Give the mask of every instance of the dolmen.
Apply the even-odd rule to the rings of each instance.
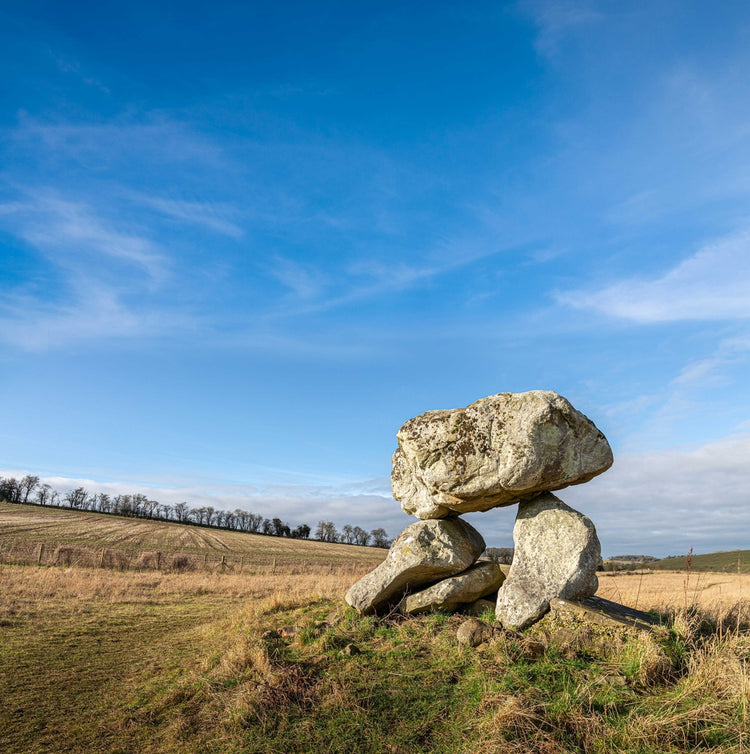
[[[556,392],[536,390],[522,393],[501,393],[478,400],[465,408],[429,411],[407,421],[397,433],[398,447],[392,458],[392,491],[404,511],[419,518],[395,538],[384,561],[350,588],[344,599],[360,613],[369,614],[397,610],[411,614],[425,611],[458,609],[496,593],[496,620],[508,629],[522,629],[539,620],[549,609],[551,599],[580,600],[597,592],[596,568],[600,560],[600,545],[593,522],[551,493],[569,486],[584,483],[607,470],[613,463],[612,450],[599,428]],[[515,553],[506,579],[496,563],[478,560],[486,548],[482,536],[460,514],[518,504],[513,534]]]

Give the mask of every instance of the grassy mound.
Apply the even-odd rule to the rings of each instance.
[[[342,608],[338,601],[324,600],[242,614],[228,629],[226,644],[198,667],[176,689],[158,698],[142,697],[143,724],[170,725],[159,749],[252,752],[627,752],[742,751],[750,744],[748,725],[750,639],[737,628],[702,621],[699,615],[675,617],[673,627],[652,635],[619,629],[566,626],[568,639],[546,621],[525,634],[498,633],[490,643],[475,650],[456,643],[456,630],[464,618],[439,614],[423,617],[362,617]],[[587,630],[594,632],[581,643],[580,636]]]

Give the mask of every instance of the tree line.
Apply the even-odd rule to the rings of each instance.
[[[141,493],[116,495],[112,496],[105,493],[91,493],[81,486],[62,494],[47,483],[41,483],[38,476],[28,475],[19,480],[12,477],[0,477],[0,499],[10,503],[59,507],[124,516],[177,522],[265,535],[301,539],[309,539],[312,533],[309,525],[302,523],[293,528],[279,518],[266,518],[259,514],[237,509],[232,511],[217,509],[211,506],[192,507],[186,501],[170,505],[161,503]],[[388,547],[390,543],[385,529],[379,528],[368,531],[358,526],[344,525],[340,532],[332,521],[319,521],[313,538],[325,542],[381,547]]]

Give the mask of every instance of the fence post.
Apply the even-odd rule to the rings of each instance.
[[[222,571],[223,572],[226,566],[225,557],[222,553],[220,567],[220,571]]]
[[[243,568],[244,562],[244,556],[241,556],[240,562],[240,566],[239,571],[241,573]]]
[[[157,551],[156,568],[158,570],[160,569],[161,553],[161,551]]]
[[[204,555],[204,570],[207,570],[207,565],[208,555],[206,552]]]
[[[37,565],[39,566],[41,565],[44,549],[44,543],[40,543],[39,546],[38,550]]]
[[[272,570],[272,574],[275,574],[276,572],[276,560],[274,557],[273,561]]]
[[[102,548],[102,550],[100,556],[100,561],[99,565],[100,569],[105,567],[104,565],[106,548]]]

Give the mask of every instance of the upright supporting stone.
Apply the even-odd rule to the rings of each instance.
[[[530,625],[542,617],[549,609],[550,600],[554,598],[577,600],[594,594],[598,585],[596,570],[600,557],[600,544],[593,524],[587,517],[568,506],[551,493],[545,493],[530,501],[520,503],[513,534],[515,546],[514,558],[508,576],[498,594],[496,617],[507,628],[520,629]]]

